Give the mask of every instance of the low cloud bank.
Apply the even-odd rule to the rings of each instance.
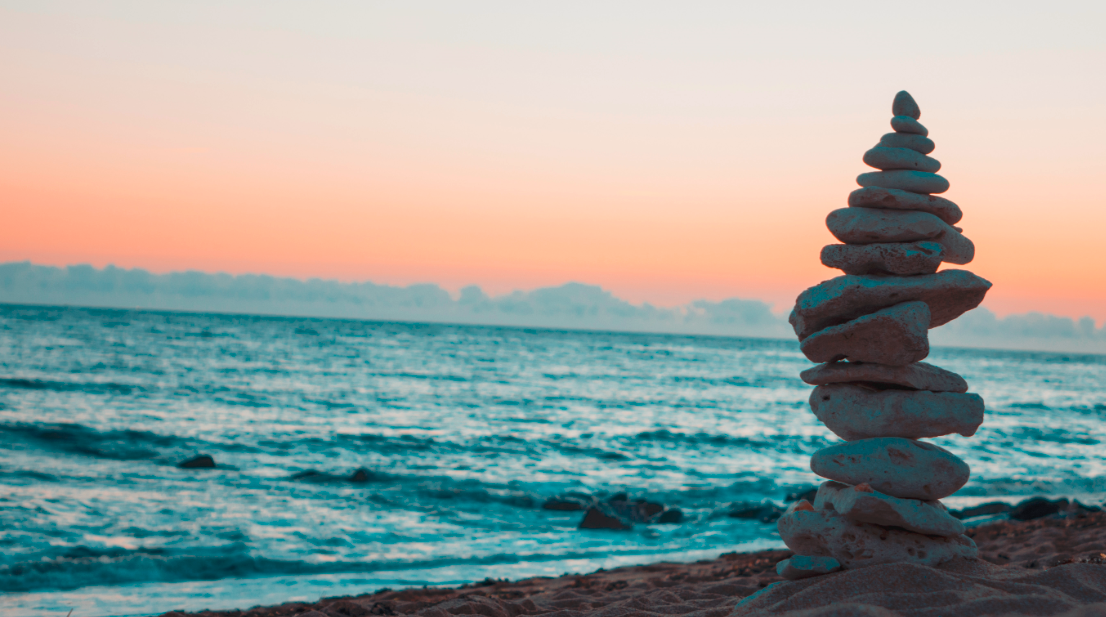
[[[491,298],[476,286],[465,287],[456,299],[435,284],[422,284],[403,287],[316,279],[302,280],[261,275],[238,275],[185,272],[156,275],[141,269],[95,268],[85,265],[59,268],[21,262],[0,264],[0,301],[5,303],[63,305],[350,318],[360,319],[440,322],[784,338],[794,337],[784,315],[774,314],[765,302],[735,298],[716,302],[702,300],[672,308],[631,304],[596,286],[573,283]],[[931,331],[931,340],[937,345],[1106,353],[1106,328],[1097,328],[1090,317],[1079,320],[1035,313],[999,318],[986,308],[975,309],[954,322]]]

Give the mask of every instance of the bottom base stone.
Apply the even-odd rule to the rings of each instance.
[[[832,557],[796,555],[777,563],[777,573],[783,578],[789,580],[797,580],[831,573],[842,569],[842,564]]]
[[[776,524],[784,543],[797,554],[836,559],[847,570],[882,564],[906,562],[929,566],[936,566],[956,558],[976,558],[978,551],[973,541],[964,535],[949,537],[930,536],[872,524],[853,522],[831,511],[815,511],[810,505],[800,508],[791,508]]]

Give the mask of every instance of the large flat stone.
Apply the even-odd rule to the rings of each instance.
[[[889,147],[899,147],[912,149],[922,154],[930,154],[935,148],[934,142],[927,137],[914,134],[893,132],[883,135],[878,145]]]
[[[823,247],[820,257],[822,263],[828,267],[840,269],[847,274],[858,275],[893,275],[904,276],[935,273],[942,261],[943,246],[936,242],[927,241],[911,243],[882,243],[858,245],[854,244],[836,244]]]
[[[974,435],[984,420],[984,401],[978,394],[891,389],[878,390],[858,384],[829,384],[816,387],[809,398],[809,402],[816,416],[834,433],[848,442],[879,437],[900,437],[912,439],[937,437],[956,433],[966,437]]]
[[[930,313],[927,303],[919,301],[912,301],[885,308],[842,324],[824,329],[804,339],[801,344],[801,351],[813,362],[829,362],[844,359],[859,362],[871,362],[895,366],[903,366],[923,359],[929,354],[928,332]]]
[[[882,564],[908,562],[933,567],[957,558],[971,559],[977,557],[978,549],[970,538],[963,535],[949,537],[933,536],[866,523],[857,523],[828,510],[803,510],[789,513],[778,519],[777,528],[781,537],[789,548],[799,554],[834,558],[847,569],[856,569]]]
[[[853,522],[874,524],[889,527],[896,527],[921,534],[948,537],[964,534],[965,526],[960,520],[952,516],[940,502],[898,498],[883,494],[865,485],[851,486],[829,480],[820,487],[813,505],[815,510],[831,510]]]
[[[904,90],[897,93],[893,101],[892,110],[893,116],[906,116],[915,119],[920,119],[920,109],[917,103],[908,92]]]
[[[803,371],[800,375],[804,382],[813,385],[854,382],[891,385],[933,392],[951,392],[962,393],[968,391],[968,384],[962,377],[954,373],[923,362],[919,362],[905,366],[889,366],[877,364],[850,362],[836,362],[819,365]]]
[[[852,207],[877,208],[899,210],[916,210],[930,213],[940,218],[950,225],[954,225],[961,220],[963,215],[961,210],[957,204],[947,199],[937,196],[914,193],[908,191],[878,187],[868,187],[855,190],[849,195],[848,205]]]
[[[904,169],[935,173],[941,169],[941,162],[908,148],[890,148],[883,146],[875,146],[867,151],[863,157],[863,162],[870,166],[884,171]]]
[[[895,132],[900,133],[916,134],[924,137],[928,136],[928,129],[917,120],[908,116],[894,116],[891,120],[891,127]]]
[[[926,301],[931,313],[930,328],[945,324],[979,305],[992,283],[965,270],[948,269],[934,274],[908,277],[871,277],[851,275],[840,276],[821,283],[806,290],[799,295],[789,320],[800,341],[822,329],[841,324],[861,316],[899,303],[917,300]]]
[[[951,453],[931,443],[895,437],[885,437],[848,442],[827,447],[816,452],[812,457],[810,465],[813,472],[822,477],[851,485],[868,484],[874,489],[892,496],[910,499],[937,500],[953,494],[966,483],[970,475],[970,469],[966,463]]]
[[[842,569],[841,563],[831,557],[819,557],[796,555],[778,563],[776,569],[778,575],[787,580],[799,580],[831,573]]]
[[[872,186],[892,189],[896,189],[925,194],[942,193],[949,189],[949,181],[940,175],[926,172],[905,170],[894,170],[863,173],[857,177],[857,183],[864,188]]]
[[[926,240],[941,236],[947,232],[957,233],[954,229],[939,218],[926,212],[851,207],[834,210],[827,215],[826,224],[830,232],[840,241],[850,244],[896,243]]]

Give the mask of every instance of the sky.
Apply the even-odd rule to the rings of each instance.
[[[66,2],[0,2],[0,261],[242,273],[398,284],[433,282],[454,291],[473,283],[494,294],[577,281],[602,287],[627,300],[669,307],[700,299],[757,298],[785,308],[801,290],[837,274],[818,263],[820,247],[835,240],[823,226],[826,213],[843,206],[864,166],[860,158],[889,128],[891,99],[902,88],[915,95],[951,188],[946,195],[966,211],[961,225],[978,250],[970,269],[995,283],[984,305],[999,315],[1036,311],[1106,321],[1106,194],[1100,189],[1106,140],[1104,2],[757,3],[711,2]]]

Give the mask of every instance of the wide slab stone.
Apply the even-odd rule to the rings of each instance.
[[[905,170],[871,172],[860,174],[857,178],[857,183],[863,187],[875,186],[884,188],[897,189],[926,194],[943,193],[949,189],[949,181],[943,177],[933,173]]]
[[[863,157],[863,162],[872,167],[882,170],[890,170],[903,169],[937,173],[941,169],[941,163],[937,160],[907,148],[890,148],[882,146],[877,146],[868,150]]]
[[[906,91],[899,91],[893,99],[892,110],[893,116],[906,116],[915,119],[920,119],[920,108],[911,95]]]
[[[854,244],[836,244],[823,247],[820,258],[822,263],[828,267],[840,269],[847,274],[858,275],[896,275],[903,276],[935,273],[942,261],[943,247],[938,242],[927,241],[911,243],[882,243],[858,245]]]
[[[886,308],[839,325],[824,329],[804,339],[801,344],[801,351],[813,362],[830,362],[845,359],[858,362],[871,362],[894,366],[903,366],[924,359],[929,354],[928,329],[931,317],[928,305],[920,301],[912,301]]]
[[[868,484],[874,489],[892,496],[910,499],[937,500],[953,494],[966,483],[970,475],[970,469],[966,463],[951,453],[931,443],[896,437],[886,437],[847,442],[827,447],[815,452],[810,463],[812,471],[822,477],[851,485]]]
[[[899,133],[916,134],[924,137],[928,135],[928,129],[917,120],[908,116],[894,116],[891,120],[891,126],[893,130]]]
[[[897,498],[879,492],[866,485],[851,486],[829,480],[820,487],[813,505],[815,510],[831,510],[853,522],[874,524],[889,527],[896,527],[921,534],[948,537],[964,534],[965,526],[960,520],[952,516],[940,502]]]
[[[841,563],[832,557],[821,557],[797,555],[777,563],[777,574],[787,580],[798,580],[828,574],[842,569]]]
[[[851,207],[834,210],[827,215],[826,224],[830,232],[839,240],[848,244],[862,244],[912,242],[935,238],[948,232],[957,233],[953,228],[934,215],[925,212]]]
[[[935,143],[927,137],[919,135],[906,133],[897,133],[893,132],[884,135],[880,140],[879,145],[889,147],[895,147],[908,148],[916,151],[922,154],[930,154],[935,148]]]
[[[890,189],[879,187],[868,187],[855,190],[849,195],[848,202],[849,207],[857,207],[902,210],[916,210],[931,213],[950,225],[954,225],[962,219],[963,214],[958,205],[947,199],[931,195],[925,195],[897,189]]]
[[[898,386],[908,388],[933,392],[951,392],[962,393],[968,391],[968,385],[964,378],[954,373],[923,362],[919,362],[905,366],[889,366],[878,364],[851,362],[836,362],[819,365],[804,371],[799,375],[805,383],[817,386],[838,383],[865,383]]]
[[[991,286],[990,282],[965,270],[948,269],[934,274],[908,277],[889,276],[885,277],[873,277],[850,275],[839,276],[807,289],[799,295],[789,320],[800,341],[822,329],[841,324],[856,318],[899,303],[917,300],[926,302],[931,312],[930,328],[945,324],[979,305]]]
[[[816,417],[835,434],[848,442],[879,437],[930,438],[953,434],[969,437],[975,434],[984,419],[984,401],[978,394],[891,389],[879,390],[859,384],[829,384],[816,387],[808,400]]]
[[[828,510],[795,511],[780,518],[776,525],[781,537],[789,548],[799,554],[834,558],[847,569],[856,569],[883,564],[907,562],[933,567],[957,558],[972,559],[978,557],[978,549],[971,539],[963,535],[949,537],[933,536],[866,523],[857,523]]]

